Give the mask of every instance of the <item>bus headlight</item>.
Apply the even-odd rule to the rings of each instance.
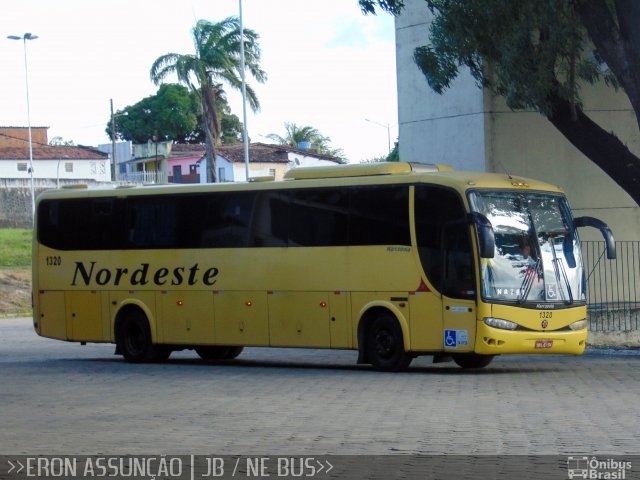
[[[484,317],[484,323],[495,328],[510,330],[515,330],[519,325],[515,323],[507,320],[497,318],[489,317]]]
[[[586,319],[582,319],[584,320],[577,321],[569,325],[569,328],[572,330],[581,330],[587,327],[587,321]]]

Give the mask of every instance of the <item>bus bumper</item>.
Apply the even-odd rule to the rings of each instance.
[[[479,321],[477,325],[475,347],[474,351],[479,354],[487,355],[510,354],[582,354],[586,347],[588,333],[587,329],[572,331],[514,331],[499,329],[487,325],[483,322]]]

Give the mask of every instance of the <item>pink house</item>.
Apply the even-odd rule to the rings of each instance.
[[[168,172],[168,179],[169,183],[200,183],[200,166],[199,161],[205,154],[205,146],[198,144],[172,144],[169,156],[167,160]]]

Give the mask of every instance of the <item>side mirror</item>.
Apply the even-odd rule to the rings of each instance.
[[[604,238],[606,246],[607,259],[616,259],[616,248],[614,238],[611,230],[605,223],[600,220],[593,217],[583,216],[585,217],[579,217],[574,219],[574,225],[576,228],[585,227],[589,227],[598,228],[601,232]]]
[[[471,220],[474,224],[476,228],[476,236],[480,258],[494,258],[495,250],[495,234],[491,223],[485,215],[474,211],[471,215]]]

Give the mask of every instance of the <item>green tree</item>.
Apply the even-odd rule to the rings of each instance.
[[[321,134],[318,129],[311,126],[300,126],[295,123],[285,122],[285,135],[281,136],[277,134],[270,134],[266,137],[280,145],[287,145],[296,148],[300,148],[301,144],[308,143],[309,149],[319,154],[334,156],[344,162],[345,158],[344,152],[338,148],[334,148],[330,145],[331,139]]]
[[[49,145],[52,146],[75,146],[75,143],[72,141],[68,141],[63,138],[63,137],[59,136],[55,136],[49,141]]]
[[[601,81],[614,88],[621,87],[629,98],[640,128],[640,3],[636,0],[425,0],[425,5],[435,16],[425,36],[428,43],[415,49],[414,59],[432,89],[439,93],[444,92],[458,74],[461,66],[467,66],[479,84],[503,96],[511,109],[534,109],[544,115],[572,144],[606,173],[640,205],[640,160],[611,132],[604,129],[585,114],[580,96],[581,86]],[[378,7],[397,16],[404,6],[403,0],[358,0],[364,13],[374,13]]]
[[[207,166],[208,178],[212,181],[216,181],[215,149],[220,140],[220,116],[216,108],[217,84],[224,83],[235,89],[240,89],[242,84],[241,57],[241,42],[244,46],[244,58],[246,69],[259,82],[265,82],[266,75],[259,65],[261,53],[258,42],[258,34],[250,29],[244,29],[244,38],[241,39],[239,19],[235,17],[231,17],[215,23],[200,19],[192,31],[195,50],[195,54],[185,54],[171,53],[160,56],[152,65],[150,75],[153,82],[158,84],[171,74],[176,74],[180,83],[199,93],[202,116],[202,126],[206,136]],[[246,92],[249,105],[256,112],[259,108],[259,103],[254,90],[247,84]]]
[[[115,129],[117,138],[131,141],[135,143],[144,143],[157,134],[158,140],[174,140],[181,143],[193,143],[196,131],[198,118],[198,105],[197,100],[186,87],[175,84],[164,84],[159,87],[157,94],[146,97],[133,105],[128,106],[116,113],[115,118]],[[112,138],[112,127],[110,119],[104,131]]]
[[[116,137],[120,139],[132,141],[136,143],[143,143],[157,134],[159,140],[173,140],[179,143],[204,143],[206,138],[202,125],[199,95],[178,84],[162,84],[155,95],[147,97],[133,105],[127,107],[115,113]],[[216,104],[221,120],[221,143],[236,143],[241,141],[242,131],[242,124],[236,115],[232,114],[222,87],[218,87],[218,94],[216,98]],[[105,130],[110,139],[112,135],[111,119],[109,120]]]
[[[391,151],[387,156],[385,160],[385,161],[390,162],[398,162],[400,161],[399,154],[399,143],[397,139],[394,144],[394,148]]]
[[[399,162],[399,144],[397,140],[396,140],[393,148],[387,155],[383,155],[364,160],[360,163],[364,163],[368,164],[371,163],[394,162]]]

